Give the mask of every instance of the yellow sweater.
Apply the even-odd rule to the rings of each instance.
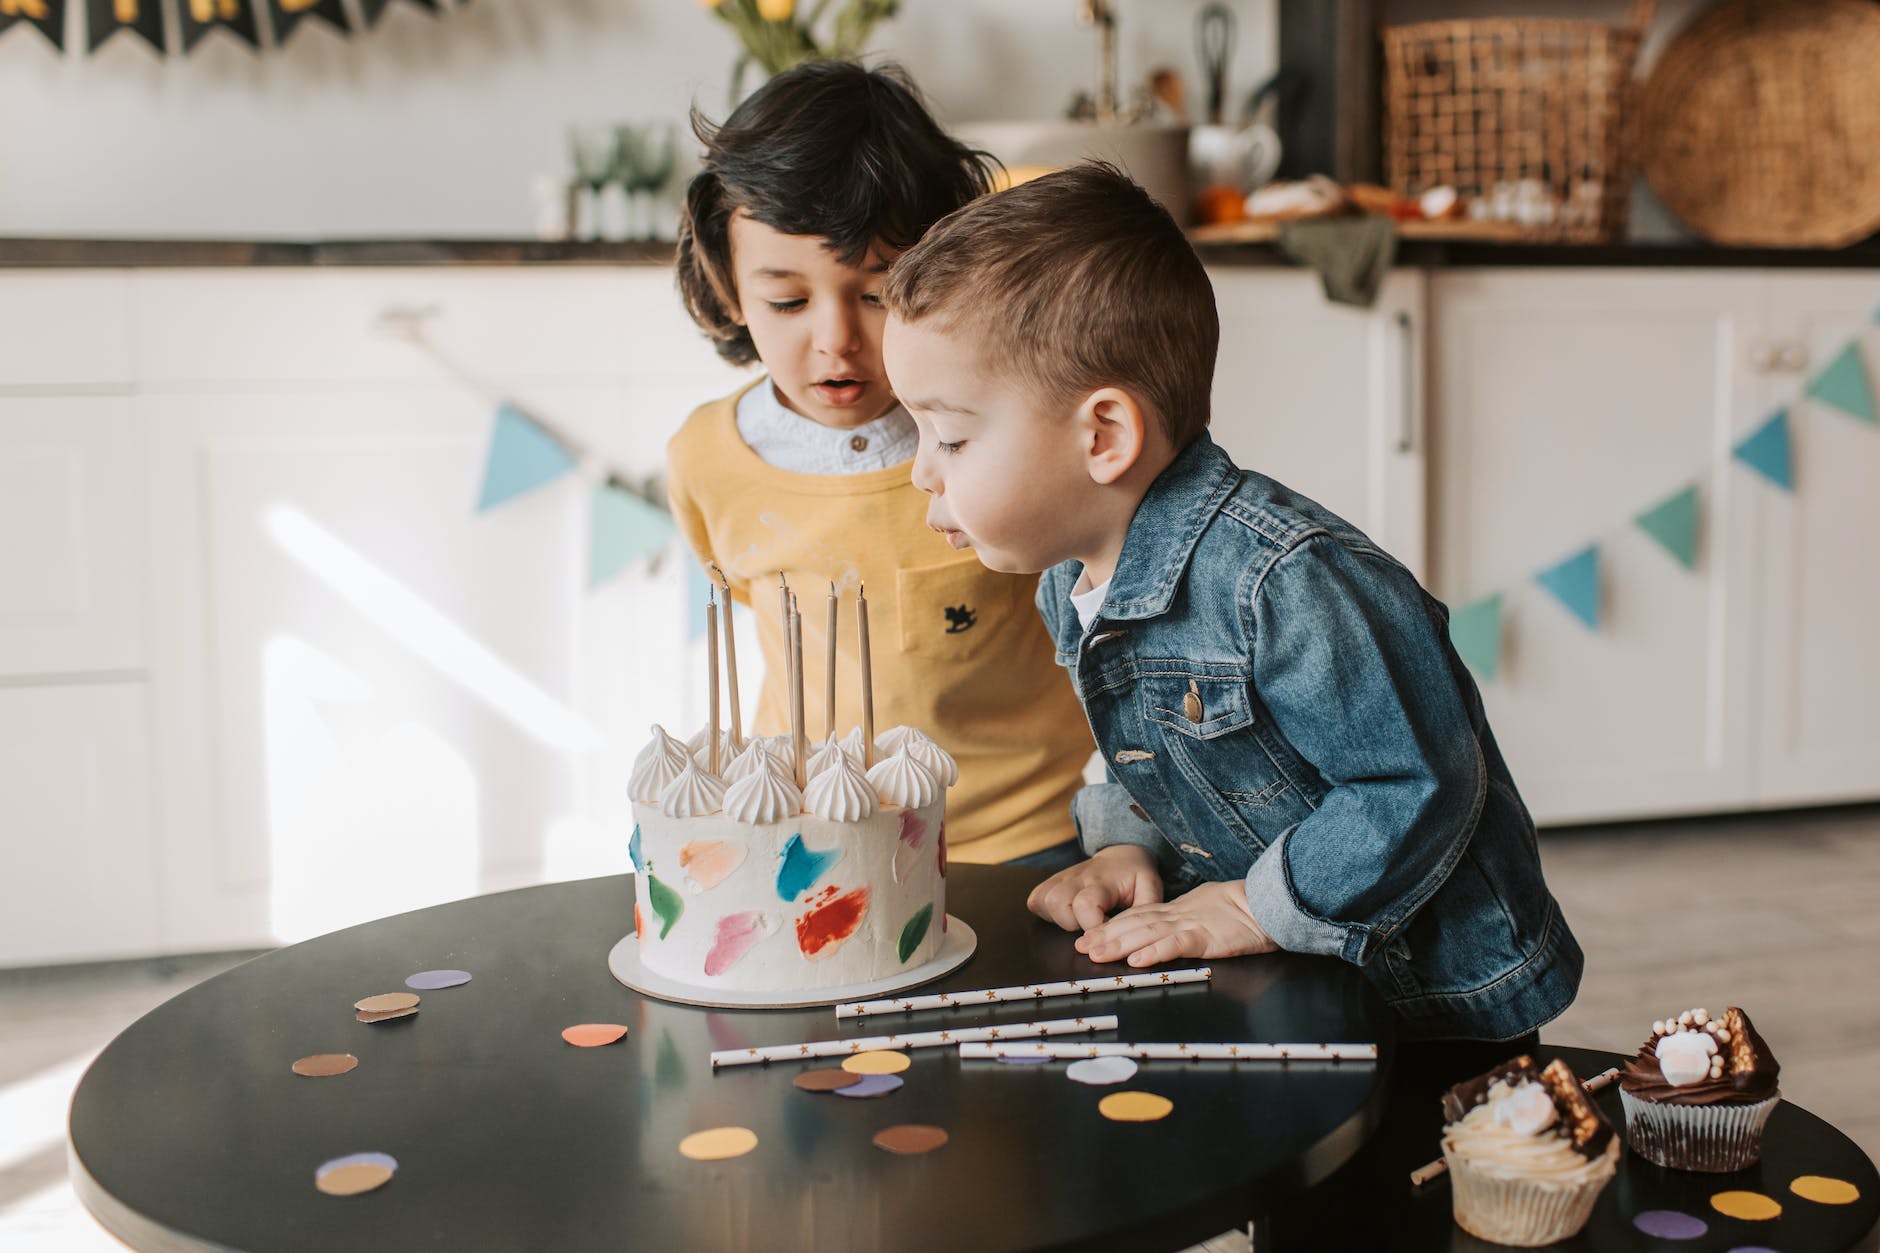
[[[849,475],[812,475],[781,470],[761,460],[736,431],[736,402],[741,393],[696,410],[668,446],[669,495],[677,523],[701,561],[720,566],[735,598],[755,612],[766,675],[751,732],[774,735],[788,730],[778,575],[787,575],[802,617],[807,735],[822,738],[825,702],[827,593],[832,579],[839,587],[837,727],[858,726],[861,713],[855,594],[857,582],[867,585],[876,731],[903,724],[924,730],[956,758],[962,775],[948,796],[948,856],[964,862],[998,862],[1037,851],[1074,836],[1069,807],[1094,743],[1069,679],[1054,661],[1052,643],[1034,606],[1035,577],[989,572],[971,553],[959,554],[925,524],[926,497],[911,484],[911,464]]]

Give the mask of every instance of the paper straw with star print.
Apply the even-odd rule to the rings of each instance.
[[[1036,1000],[1114,991],[1164,987],[1209,981],[1212,968],[1203,968],[1143,973],[1044,983],[837,1004],[835,1011],[838,1019],[904,1012],[958,1008],[1013,1001]]]
[[[828,1040],[712,1052],[710,1058],[713,1069],[731,1066],[849,1055],[870,1051],[893,1051],[954,1046],[966,1042],[985,1042],[1116,1030],[1118,1023],[1116,1015],[988,1026],[841,1040]]]
[[[1378,1048],[1375,1043],[1352,1043],[1332,1044],[1304,1043],[1281,1044],[1258,1042],[1230,1043],[1110,1043],[1064,1044],[964,1042],[958,1051],[962,1060],[1010,1058],[1078,1059],[1115,1056],[1144,1060],[1229,1061],[1377,1060]]]

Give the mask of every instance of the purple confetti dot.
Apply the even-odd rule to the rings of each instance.
[[[997,1060],[1004,1065],[1022,1066],[1043,1064],[1053,1060],[1049,1056],[1000,1056]]]
[[[395,1172],[399,1168],[396,1159],[387,1154],[376,1152],[362,1152],[344,1156],[327,1161],[318,1168],[315,1175],[322,1175],[331,1170],[353,1165],[379,1165]]]
[[[418,990],[434,990],[457,986],[470,982],[472,977],[468,972],[457,970],[430,970],[417,973],[407,978],[405,982],[407,987]]]
[[[900,1076],[889,1074],[870,1074],[863,1077],[858,1083],[836,1090],[836,1095],[851,1098],[865,1098],[881,1096],[903,1087],[903,1081]]]
[[[1647,1210],[1636,1215],[1633,1221],[1636,1228],[1646,1235],[1665,1240],[1687,1240],[1696,1239],[1706,1234],[1708,1227],[1704,1221],[1694,1216],[1677,1211],[1665,1210]]]

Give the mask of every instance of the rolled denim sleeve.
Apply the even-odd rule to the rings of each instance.
[[[1337,956],[1360,966],[1371,960],[1444,882],[1467,847],[1482,805],[1486,770],[1443,627],[1412,576],[1395,562],[1322,535],[1308,539],[1272,563],[1253,591],[1254,686],[1284,739],[1315,768],[1329,788],[1316,809],[1265,849],[1245,878],[1246,901],[1264,930],[1284,949]]]

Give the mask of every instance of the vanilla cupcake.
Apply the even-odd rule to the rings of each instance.
[[[1585,1226],[1601,1192],[1614,1176],[1620,1145],[1612,1128],[1564,1062],[1556,1060],[1543,1069],[1523,1055],[1483,1075],[1450,1089],[1442,1098],[1447,1122],[1441,1147],[1451,1177],[1454,1219],[1473,1236],[1498,1244],[1525,1247],[1542,1246],[1572,1237]]]
[[[1673,1169],[1706,1172],[1729,1172],[1748,1168],[1759,1159],[1764,1126],[1779,1097],[1779,1065],[1741,1008],[1730,1007],[1718,1018],[1701,1007],[1652,1023],[1652,1035],[1620,1072],[1621,1095],[1629,1147],[1656,1164]]]

